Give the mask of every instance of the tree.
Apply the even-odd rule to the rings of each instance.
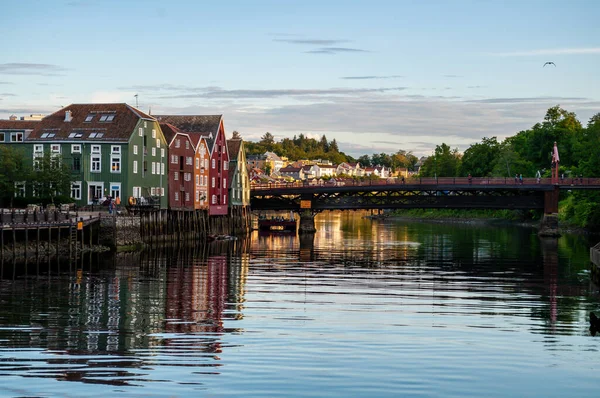
[[[370,167],[371,165],[371,160],[369,156],[367,155],[361,155],[357,160],[358,164],[359,162],[362,167]]]
[[[339,152],[338,144],[337,143],[336,139],[334,139],[330,142],[329,147],[329,151],[332,152]]]
[[[28,178],[28,170],[25,164],[25,157],[23,152],[14,146],[0,146],[0,202],[8,204],[11,208],[13,205],[13,201],[16,191],[16,183],[21,182],[25,182]]]
[[[457,149],[451,150],[447,144],[443,143],[435,148],[434,155],[426,159],[420,170],[420,175],[427,177],[452,177],[457,176],[460,168],[461,161],[461,157]]]
[[[273,147],[275,143],[274,138],[274,137],[271,133],[267,132],[260,138],[262,139],[258,142],[268,151],[273,151]]]
[[[33,185],[35,192],[35,196],[45,201],[52,203],[57,196],[69,194],[73,178],[69,167],[61,161],[60,157],[54,156],[46,151],[42,157],[36,159],[34,168],[32,172],[30,181]]]
[[[233,131],[231,140],[237,140],[241,139],[241,136],[239,132],[237,131]]]
[[[498,159],[499,149],[500,145],[495,137],[489,138],[484,137],[480,143],[472,144],[464,153],[462,158],[461,175],[465,176],[469,174],[482,177],[491,176]]]

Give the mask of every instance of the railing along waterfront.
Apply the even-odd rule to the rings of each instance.
[[[571,187],[584,187],[600,189],[600,178],[564,178],[555,183],[549,178],[523,178],[523,179],[496,177],[470,177],[408,178],[404,179],[393,177],[368,180],[338,179],[315,181],[300,181],[288,182],[260,183],[252,185],[251,190],[289,189],[300,188],[323,187],[349,186],[356,187],[399,185],[421,185],[425,186],[440,185],[459,185],[463,186],[468,185],[479,186],[483,185],[492,186],[515,186],[526,185],[530,187],[537,185],[555,185],[566,188]]]

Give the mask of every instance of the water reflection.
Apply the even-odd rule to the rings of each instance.
[[[162,247],[140,253],[91,256],[76,265],[62,264],[27,272],[15,268],[14,276],[0,281],[0,388],[12,395],[97,395],[109,393],[172,396],[197,394],[262,396],[349,395],[371,396],[426,395],[480,396],[551,395],[589,396],[595,375],[593,365],[599,345],[588,332],[587,313],[599,304],[597,290],[586,277],[588,257],[586,237],[569,236],[541,241],[532,229],[503,226],[411,223],[366,220],[355,214],[321,214],[317,219],[318,234],[306,236],[253,234],[250,239],[187,247]],[[526,364],[529,383],[552,387],[532,392],[523,388],[520,370]],[[569,369],[569,384],[556,369]]]

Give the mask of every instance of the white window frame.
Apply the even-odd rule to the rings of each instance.
[[[143,128],[140,127],[138,131],[138,134],[141,138],[143,135]]]
[[[156,166],[155,162],[152,162],[151,165],[151,173],[152,175],[156,174]]]
[[[10,133],[10,142],[23,142],[23,133],[21,132],[12,132],[14,133]]]
[[[61,152],[61,145],[59,144],[52,144],[50,145],[51,153],[56,154],[60,154]]]
[[[71,153],[77,153],[81,154],[82,152],[82,148],[81,144],[72,144],[71,147]]]
[[[39,154],[43,154],[44,151],[43,144],[35,144],[34,147],[34,155],[38,155],[39,157]]]
[[[114,154],[121,154],[121,146],[119,145],[112,145],[111,148],[111,153]]]
[[[212,169],[215,169],[216,165],[216,162],[214,158],[212,160]]]
[[[212,177],[212,188],[216,187],[215,186],[215,177]]]
[[[133,162],[133,173],[136,174],[138,173],[138,162],[139,161],[135,160]]]
[[[173,180],[175,181],[178,181],[179,179],[179,172],[177,171],[174,172],[174,176]]]
[[[196,169],[199,169],[200,167],[200,159],[198,158],[196,158],[195,165]]]
[[[77,200],[81,200],[82,182],[83,181],[73,181],[71,185],[71,198]],[[77,196],[77,191],[75,190],[78,190],[78,194]],[[74,196],[74,190],[76,194]]]
[[[228,170],[228,164],[229,162],[225,160],[223,162],[223,168],[224,170]]]
[[[193,165],[193,158],[191,156],[187,156],[189,157],[186,157],[186,165]]]
[[[101,154],[101,146],[99,145],[92,145],[91,148],[91,153],[94,154]]]
[[[161,158],[164,158],[165,156],[165,148],[161,148]],[[159,140],[158,142],[160,142]]]
[[[151,151],[152,156],[156,156],[156,149],[157,148],[153,147],[152,146]]]
[[[161,147],[160,139],[157,138],[156,141],[156,147],[159,148]]]
[[[179,194],[178,192],[174,192],[174,199],[175,201],[179,201]]]
[[[180,140],[178,137],[175,141],[175,148],[180,148]]]
[[[161,163],[161,173],[159,174],[164,175],[165,175],[165,163]]]
[[[122,165],[121,162],[121,156],[119,155],[112,155],[111,158],[111,168],[110,172],[120,174],[121,172]],[[115,170],[115,164],[117,165],[118,169],[119,170]]]
[[[200,184],[200,177],[199,175],[195,175],[195,184],[199,186]]]
[[[90,172],[93,173],[100,173],[102,170],[102,157],[98,154],[93,153],[90,157],[91,161],[90,166]]]
[[[152,129],[152,138],[155,139],[156,137],[156,130],[154,129]]]
[[[187,192],[185,192],[185,202],[189,202],[190,200],[189,193]]]
[[[136,155],[138,154],[138,145],[133,145],[133,154]]]

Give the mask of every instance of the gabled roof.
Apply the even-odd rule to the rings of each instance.
[[[41,122],[39,121],[9,120],[0,120],[0,130],[16,130],[20,131],[25,130],[32,130]]]
[[[178,133],[183,133],[176,127],[167,123],[159,123],[160,127],[165,137],[168,146],[170,144],[172,140]]]
[[[237,140],[229,139],[231,140],[227,140],[227,146],[230,159],[230,161],[237,161],[238,159],[239,154],[242,141],[241,139],[235,139]]]
[[[52,140],[103,141],[128,141],[140,119],[154,121],[154,118],[124,103],[116,103],[112,104],[72,104],[44,118],[36,124],[34,129],[26,141],[37,140]],[[65,121],[66,115],[70,110],[71,116],[71,121]],[[112,116],[112,120],[102,120],[104,116]],[[55,134],[50,137],[44,134]]]
[[[303,169],[300,167],[287,166],[282,168],[281,169],[280,167],[279,172],[292,173],[296,173],[301,171]]]
[[[214,145],[215,139],[217,137],[222,118],[222,115],[155,115],[157,120],[162,123],[168,123],[176,127],[186,133],[203,136],[206,138],[209,149],[211,152]]]

